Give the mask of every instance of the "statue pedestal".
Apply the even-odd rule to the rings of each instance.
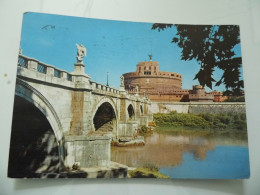
[[[72,71],[73,75],[78,75],[83,76],[89,78],[90,78],[89,75],[88,76],[85,72],[85,65],[82,63],[75,63],[74,66],[74,71],[73,73]]]
[[[124,86],[120,86],[120,89],[119,90],[121,94],[126,94],[127,93]]]
[[[72,73],[79,75],[84,75],[85,73],[85,65],[82,63],[75,63],[74,66],[74,72]]]
[[[90,76],[85,73],[85,65],[82,63],[75,63],[74,66],[74,72],[72,72],[72,73],[74,77],[74,81],[77,82],[77,86],[80,88],[85,88],[89,86],[89,84]]]
[[[124,86],[120,86],[120,90],[119,88],[120,92],[122,92],[126,91]]]

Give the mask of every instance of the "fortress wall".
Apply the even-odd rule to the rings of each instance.
[[[229,112],[242,113],[240,112],[245,113],[246,111],[244,102],[236,102],[232,103],[228,102],[224,103],[225,102],[218,103],[220,102],[152,102],[151,107],[151,112],[154,113],[159,113],[157,112],[164,113],[168,113],[172,111],[177,111],[177,113],[197,113],[195,114],[202,113],[225,113]]]
[[[160,95],[150,94],[149,97],[151,100],[156,101],[173,101],[180,102],[183,97],[183,95],[179,95],[178,93],[178,95],[172,94],[168,94],[170,95],[166,94]]]
[[[125,82],[126,90],[130,84],[131,87],[138,85],[141,87],[140,90],[144,89],[147,90],[158,90],[156,91],[166,90],[164,91],[176,89],[181,90],[182,86],[182,82],[181,79],[178,79],[166,77],[164,78],[159,76],[157,77],[150,77],[146,76],[134,77],[129,76],[131,77],[125,77]]]

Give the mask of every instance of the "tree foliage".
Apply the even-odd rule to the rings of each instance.
[[[200,71],[195,75],[194,80],[197,79],[202,86],[206,86],[212,89],[212,85],[214,82],[216,87],[223,83],[226,88],[226,95],[240,95],[243,87],[244,87],[243,82],[240,77],[242,61],[241,56],[239,57],[235,56],[234,47],[240,43],[239,26],[233,25],[184,25],[162,24],[156,23],[152,25],[152,29],[156,29],[160,31],[174,26],[177,30],[177,34],[173,37],[172,42],[177,44],[182,50],[181,59],[186,61],[195,59],[200,65]],[[213,77],[213,73],[217,67],[218,68],[224,71],[220,79],[216,81]]]

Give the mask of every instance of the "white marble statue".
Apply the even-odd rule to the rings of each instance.
[[[121,82],[120,86],[124,86],[124,76],[122,74],[121,78],[120,76]]]
[[[138,95],[139,91],[139,86],[137,84],[135,88],[136,88],[136,92]]]
[[[83,57],[87,55],[87,51],[84,45],[82,44],[78,45],[77,43],[76,45],[78,50],[77,51],[77,63],[82,63],[83,65]]]

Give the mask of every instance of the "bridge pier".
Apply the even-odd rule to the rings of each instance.
[[[96,167],[94,166],[103,167],[109,167],[110,165],[110,143],[111,137],[107,135],[106,136],[96,135],[87,136],[81,135],[83,136],[66,136],[65,139],[65,147],[67,151],[67,155],[65,161],[66,165],[70,167],[71,167],[75,164],[79,164],[81,168],[82,167]]]

